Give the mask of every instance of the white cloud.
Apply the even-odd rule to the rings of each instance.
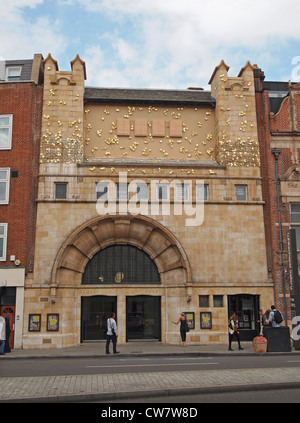
[[[12,59],[17,59],[32,58],[35,53],[41,53],[45,55],[49,52],[54,51],[58,54],[62,53],[67,46],[68,42],[66,37],[62,34],[61,30],[62,26],[58,19],[53,20],[49,17],[45,17],[41,16],[29,21],[24,12],[24,8],[34,8],[43,3],[44,0],[16,0],[12,2],[1,0],[1,16],[0,39],[5,41],[0,44],[0,55],[7,60]]]

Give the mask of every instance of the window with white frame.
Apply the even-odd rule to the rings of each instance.
[[[295,229],[296,233],[296,238],[297,250],[300,251],[300,207],[300,203],[291,203],[290,206],[291,223],[298,224],[299,224],[299,226],[297,225],[290,227],[293,229]]]
[[[0,261],[6,261],[6,257],[7,239],[7,223],[0,223]]]
[[[156,185],[156,199],[159,200],[169,200],[169,184],[167,183],[160,183]]]
[[[300,223],[300,203],[292,203],[290,204],[291,218],[291,222],[294,223]]]
[[[21,77],[22,66],[9,66],[7,67],[6,68],[6,81],[10,82],[19,81]]]
[[[12,126],[13,116],[9,114],[7,115],[0,115],[0,150],[4,150],[11,149],[12,139]]]
[[[0,205],[7,204],[9,203],[9,197],[10,177],[10,168],[0,168]]]
[[[199,183],[197,184],[196,185],[196,201],[205,201],[209,200],[209,185],[207,184]]]
[[[239,185],[235,185],[235,195],[236,201],[247,201],[248,196],[247,191],[247,185],[237,184]]]
[[[176,184],[176,200],[179,201],[183,201],[181,200],[188,201],[189,199],[189,185],[187,184],[178,184],[180,183]]]

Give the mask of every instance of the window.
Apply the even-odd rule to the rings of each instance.
[[[209,307],[209,296],[207,295],[200,295],[199,298],[199,307]]]
[[[293,226],[290,228],[295,229],[296,233],[296,239],[297,251],[300,251],[300,226]]]
[[[56,183],[55,184],[55,199],[66,199],[67,197],[67,183],[63,182],[58,182]]]
[[[3,204],[8,204],[9,202],[9,195],[10,175],[10,169],[8,168],[0,168],[0,205]]]
[[[113,245],[97,252],[89,262],[86,267],[82,279],[82,284],[129,284],[144,283],[151,284],[160,283],[160,276],[157,267],[155,263],[146,252],[136,247],[125,245]]]
[[[6,255],[7,237],[7,223],[0,223],[0,261],[6,261]]]
[[[196,184],[196,201],[207,201],[209,198],[209,188],[208,184]]]
[[[235,196],[237,201],[247,201],[247,185],[235,185]]]
[[[300,223],[300,203],[292,203],[291,205],[290,203],[291,209],[291,222],[294,223]]]
[[[213,298],[213,307],[223,307],[223,296],[221,295],[214,295]]]
[[[22,67],[18,66],[12,66],[6,68],[6,80],[11,82],[15,81],[19,81],[21,77],[21,75]]]
[[[105,200],[103,199],[108,199],[108,191],[109,183],[107,182],[98,182],[96,186],[96,196],[97,200],[100,199]]]
[[[12,122],[13,118],[12,115],[0,115],[0,150],[9,149],[11,149],[12,129]]]
[[[163,184],[157,184],[156,187],[156,196],[157,200],[169,200],[169,184],[165,183]]]
[[[146,183],[137,183],[136,186],[136,193],[137,197],[135,197],[139,200],[148,200],[149,196],[149,185]]]
[[[125,183],[120,182],[122,183],[117,183],[117,199],[122,200],[127,200],[128,198],[128,185],[129,184]]]
[[[189,200],[189,185],[185,184],[176,184],[176,200],[185,200],[185,201]]]

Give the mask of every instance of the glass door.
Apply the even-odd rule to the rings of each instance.
[[[117,297],[95,296],[93,297],[82,297],[81,316],[81,342],[96,341],[105,340],[106,337],[103,331],[104,324],[105,320],[109,317],[110,313],[115,312],[117,315]]]
[[[161,297],[143,296],[126,297],[126,308],[127,312],[126,317],[126,323],[127,341],[134,340],[154,340],[161,341]]]

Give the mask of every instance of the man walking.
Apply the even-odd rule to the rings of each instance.
[[[282,326],[281,325],[283,321],[283,317],[280,311],[275,309],[277,308],[273,305],[271,307],[271,312],[269,318],[269,323],[271,323],[273,328],[277,328]]]
[[[119,353],[116,349],[117,339],[118,334],[117,333],[117,327],[115,319],[115,313],[112,313],[108,319],[107,322],[107,331],[106,338],[107,336],[106,347],[106,354],[110,354],[109,349],[110,342],[112,341],[113,347],[113,352],[114,354],[118,354]]]

